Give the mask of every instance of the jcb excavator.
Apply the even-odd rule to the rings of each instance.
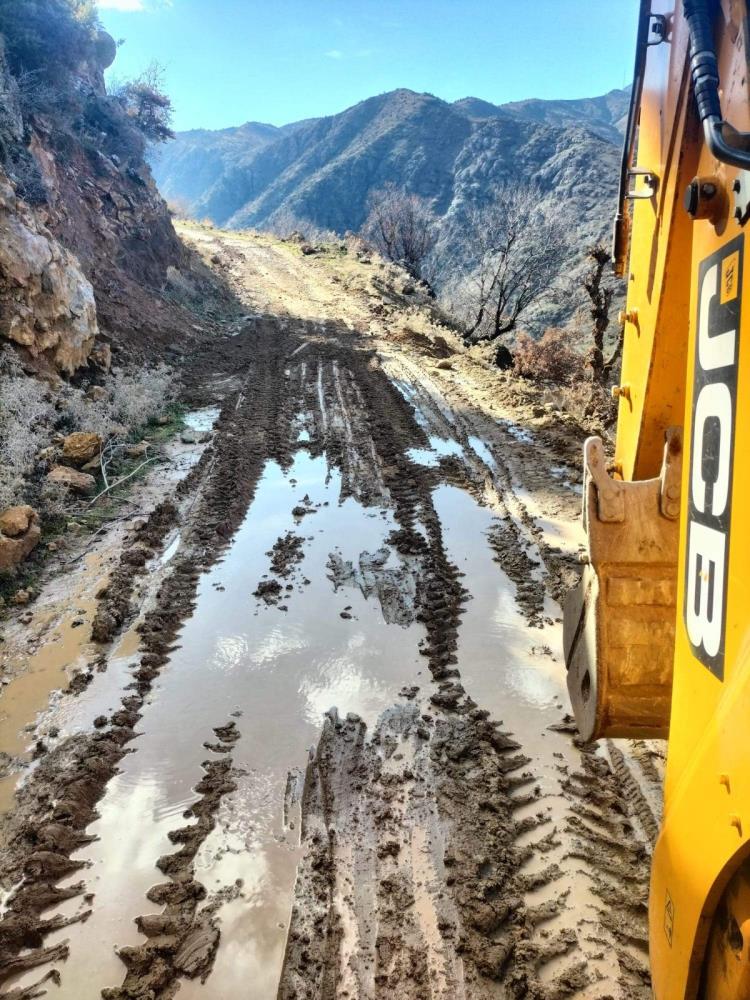
[[[750,62],[750,30],[747,0],[645,0],[641,4],[633,90],[624,151],[614,245],[615,270],[627,281],[623,359],[614,457],[608,462],[600,439],[589,438],[584,451],[584,522],[588,537],[588,558],[580,585],[566,603],[564,632],[569,692],[582,737],[668,738],[663,819],[653,858],[649,905],[650,959],[655,1000],[748,1000],[750,996],[750,258]]]

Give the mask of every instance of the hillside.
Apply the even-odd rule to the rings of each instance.
[[[116,59],[117,43],[99,24],[94,7],[65,0],[0,0],[0,339],[26,369],[72,375],[94,355],[130,363],[159,358],[165,350],[181,352],[186,335],[193,335],[196,309],[204,319],[218,285],[206,270],[193,271],[193,260],[176,235],[166,203],[157,188],[144,155],[149,138],[118,96],[107,92],[103,73]]]
[[[538,187],[541,206],[560,215],[571,234],[571,254],[561,265],[561,271],[579,278],[584,247],[609,235],[619,156],[620,131],[628,100],[628,91],[615,91],[601,97],[574,101],[524,101],[499,107],[472,97],[450,104],[433,96],[401,89],[365,100],[337,115],[297,123],[281,128],[251,122],[236,129],[184,132],[151,153],[153,174],[164,196],[188,215],[230,228],[325,230],[340,233],[359,230],[365,220],[369,194],[389,181],[428,200],[441,221],[440,255],[442,276],[471,267],[471,248],[466,245],[466,213],[470,207],[490,201],[499,185],[520,180]],[[573,310],[568,288],[554,289],[530,319],[532,329],[569,320]]]

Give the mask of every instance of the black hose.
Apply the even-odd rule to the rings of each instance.
[[[750,134],[737,132],[727,121],[723,121],[719,93],[719,79],[717,59],[714,47],[711,17],[708,0],[683,0],[684,16],[689,29],[690,45],[690,63],[692,82],[700,120],[702,124],[706,143],[713,156],[720,161],[744,169],[750,169]]]
[[[719,95],[719,78],[710,17],[707,0],[684,0],[684,15],[689,29],[690,45],[690,62],[692,82],[700,120],[702,124],[708,119],[721,120],[721,109]]]

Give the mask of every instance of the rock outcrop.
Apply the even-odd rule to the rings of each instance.
[[[103,72],[116,56],[116,42],[93,22],[77,18],[68,0],[48,0],[43,22],[30,0],[16,0],[13,15],[0,11],[0,341],[11,341],[31,367],[69,375],[88,362],[106,370],[111,358],[109,342],[123,339],[132,353],[133,342],[157,345],[165,324],[173,331],[179,327],[166,302],[155,305],[167,283],[167,269],[183,266],[186,255],[173,229],[167,206],[157,190],[144,157],[145,139],[118,100],[106,93]],[[27,31],[16,26],[27,16]],[[95,339],[102,329],[107,341]]]
[[[41,536],[41,530],[37,513],[30,506],[24,505],[10,508],[0,514],[0,571],[5,572],[12,569],[22,562],[36,546]]]
[[[25,202],[17,197],[7,178],[0,173],[0,335],[27,349],[33,359],[44,355],[58,371],[71,375],[87,361],[98,332],[97,313],[93,287],[83,273],[76,257],[62,246],[38,220]]]

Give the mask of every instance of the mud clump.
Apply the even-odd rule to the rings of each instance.
[[[270,569],[273,573],[283,578],[288,578],[302,561],[304,557],[303,548],[305,538],[292,532],[288,532],[275,542],[273,548],[266,553],[271,559]]]
[[[266,602],[266,604],[274,604],[278,601],[283,589],[278,580],[267,580],[259,582],[253,595],[257,598]]]
[[[345,560],[336,552],[330,554],[327,565],[329,578],[333,585],[335,592],[346,586],[357,587],[365,598],[375,595],[380,604],[386,623],[406,626],[414,622],[417,612],[417,597],[422,568],[417,563],[401,558],[396,566],[387,565],[391,557],[391,550],[384,546],[374,553],[361,552],[356,568],[352,561]],[[342,618],[352,618],[349,607],[340,613]]]

